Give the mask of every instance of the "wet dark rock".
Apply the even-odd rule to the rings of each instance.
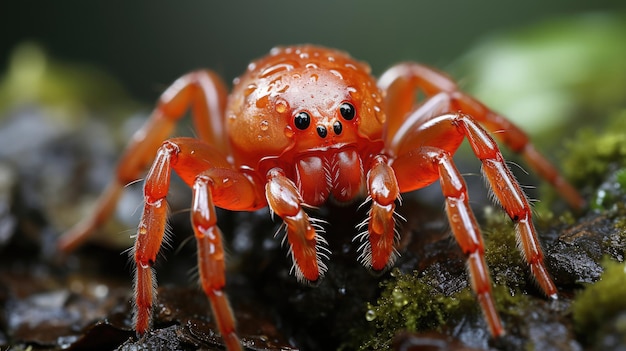
[[[477,351],[478,349],[466,347],[462,342],[447,335],[433,332],[429,333],[411,333],[403,332],[395,336],[392,343],[393,349],[397,351],[445,351],[449,350],[464,351]]]
[[[603,271],[600,262],[604,256],[608,256],[618,261],[624,261],[624,249],[626,249],[626,237],[623,229],[618,226],[619,218],[614,215],[600,214],[593,213],[582,218],[575,224],[566,228],[559,234],[558,238],[547,251],[548,261],[555,280],[560,286],[574,286],[584,283],[592,283],[598,280]]]

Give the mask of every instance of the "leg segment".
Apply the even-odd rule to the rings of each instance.
[[[217,75],[209,71],[196,71],[183,76],[173,83],[161,96],[156,108],[142,128],[134,134],[118,163],[115,177],[98,200],[96,207],[92,214],[63,234],[59,240],[58,245],[59,249],[66,252],[74,250],[99,226],[109,218],[115,208],[124,186],[138,178],[152,160],[157,149],[163,140],[167,139],[174,129],[176,123],[192,106],[196,132],[206,141],[214,145],[223,155],[228,152],[224,136],[222,119],[227,93],[225,86]]]
[[[136,268],[135,297],[136,301],[136,330],[141,335],[149,329],[156,284],[152,269],[163,240],[167,215],[166,196],[169,189],[171,171],[174,170],[193,190],[193,200],[191,212],[191,219],[198,247],[198,262],[201,284],[210,301],[214,315],[221,333],[229,350],[240,350],[241,346],[235,332],[234,318],[227,298],[223,290],[225,283],[224,271],[225,267],[221,233],[216,224],[215,206],[233,209],[256,209],[265,205],[263,198],[258,196],[255,185],[242,174],[228,167],[227,161],[213,148],[200,140],[191,138],[176,138],[164,142],[157,152],[157,156],[146,178],[144,186],[144,195],[145,203],[135,242],[134,257]]]
[[[154,163],[147,176],[144,186],[144,206],[135,241],[134,252],[134,261],[136,265],[135,290],[135,327],[138,334],[143,334],[149,329],[156,284],[152,268],[155,262],[162,243],[166,227],[167,211],[166,195],[169,189],[170,181],[171,159],[175,156],[176,148],[169,144],[160,149]]]
[[[358,235],[358,237],[367,235],[367,240],[359,249],[362,251],[359,257],[363,265],[376,271],[382,270],[390,266],[395,261],[395,254],[396,234],[394,213],[395,209],[395,202],[399,197],[399,189],[394,171],[387,163],[386,157],[378,156],[374,158],[367,179],[368,194],[372,202],[368,218],[363,224],[367,223],[367,231]]]
[[[451,227],[456,239],[464,253],[468,256],[468,266],[472,287],[475,292],[489,326],[491,333],[495,338],[505,333],[496,308],[491,289],[491,281],[484,255],[484,245],[478,224],[469,204],[469,198],[464,180],[454,165],[450,155],[445,152],[432,153],[428,156],[437,162],[438,170],[443,194],[446,200],[446,210]]]
[[[286,225],[287,237],[297,279],[303,281],[315,282],[325,273],[326,267],[322,260],[326,254],[317,249],[328,250],[323,246],[318,247],[318,243],[325,244],[325,240],[317,234],[311,220],[303,208],[304,204],[295,184],[277,167],[267,172],[266,197],[271,211],[283,219],[284,224]]]
[[[215,209],[211,195],[211,189],[212,179],[206,176],[199,176],[193,186],[193,203],[191,211],[192,223],[197,243],[199,272],[201,285],[210,302],[220,332],[228,350],[242,350],[241,344],[235,332],[235,320],[227,297],[223,290],[225,283],[225,267],[224,250],[222,244],[222,235],[217,225]]]
[[[386,136],[387,140],[392,140],[414,108],[415,98],[415,91],[420,90],[429,97],[442,93],[448,96],[449,101],[445,113],[455,113],[459,111],[472,116],[500,139],[513,151],[521,154],[528,164],[543,178],[550,183],[573,208],[578,209],[584,207],[584,201],[578,193],[541,154],[536,151],[525,133],[511,122],[502,116],[492,111],[472,97],[460,91],[452,79],[444,74],[431,68],[415,63],[403,63],[391,68],[383,74],[379,80],[379,86],[387,92],[386,107],[389,115]],[[442,109],[439,104],[436,109]]]

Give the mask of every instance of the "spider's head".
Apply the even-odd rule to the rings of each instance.
[[[230,138],[235,152],[242,157],[257,161],[267,157],[278,157],[284,154],[316,153],[349,145],[361,145],[363,140],[377,140],[381,138],[384,114],[381,109],[382,97],[368,66],[353,59],[343,52],[312,46],[300,46],[275,49],[267,56],[251,64],[247,72],[236,82],[227,113]]]

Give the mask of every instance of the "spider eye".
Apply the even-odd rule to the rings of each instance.
[[[354,107],[352,104],[345,102],[340,105],[339,109],[342,117],[347,120],[352,120],[355,116],[356,112]]]
[[[295,115],[294,119],[294,123],[295,127],[301,130],[305,130],[310,124],[311,120],[310,115],[306,112],[300,112]]]

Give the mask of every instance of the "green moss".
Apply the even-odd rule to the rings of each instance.
[[[403,274],[397,268],[393,270],[391,279],[381,283],[382,293],[375,303],[368,304],[363,318],[368,322],[366,328],[353,332],[355,345],[343,345],[347,349],[370,350],[388,350],[393,337],[399,330],[420,331],[439,329],[446,325],[451,325],[468,315],[477,315],[482,318],[479,306],[474,293],[468,287],[448,296],[439,289],[437,281],[429,273],[429,269],[437,269],[435,265],[420,273]],[[484,228],[486,258],[493,280],[493,293],[499,313],[513,320],[524,318],[530,298],[524,293],[529,272],[517,245],[514,227],[509,218],[497,210],[486,214],[487,223]]]
[[[448,296],[437,289],[436,284],[425,276],[419,275],[415,272],[408,274],[403,274],[396,270],[392,279],[382,283],[383,291],[381,295],[374,304],[369,304],[363,318],[368,322],[366,327],[358,331],[353,330],[353,345],[344,345],[344,349],[373,350],[390,350],[391,341],[398,331],[419,331],[436,330],[448,325],[453,325],[470,314],[482,318],[479,305],[473,292],[467,287],[456,293]],[[502,317],[515,319],[523,319],[525,315],[530,298],[516,289],[512,294],[510,287],[503,285],[493,285],[493,293],[499,313]]]
[[[622,166],[626,164],[626,110],[622,110],[612,116],[603,130],[598,132],[590,128],[586,128],[579,131],[573,139],[566,144],[566,152],[567,158],[564,159],[562,167],[563,171],[567,178],[577,186],[598,186],[603,180],[612,164]],[[626,184],[626,175],[625,171],[620,171],[618,179],[619,184]]]
[[[390,343],[397,330],[405,330],[412,331],[436,329],[445,324],[456,315],[465,311],[472,310],[476,313],[478,306],[474,297],[468,288],[450,296],[443,295],[436,287],[436,283],[421,275],[416,272],[409,274],[402,274],[398,269],[394,269],[391,279],[382,283],[383,292],[374,304],[368,304],[364,318],[369,322],[367,330],[363,331],[363,338],[357,349],[362,350],[390,350]]]
[[[580,190],[584,197],[589,199],[589,207],[596,210],[602,210],[609,209],[617,203],[626,199],[626,110],[621,110],[603,119],[600,127],[586,127],[575,132],[573,136],[567,139],[565,145],[559,156],[563,160],[558,168],[563,176],[576,188]],[[556,199],[560,198],[554,189],[544,182],[541,185],[541,202],[534,207],[543,215],[552,208]]]
[[[597,331],[599,325],[603,325],[610,320],[626,310],[626,284],[624,283],[626,278],[626,264],[606,259],[603,263],[605,270],[600,280],[594,284],[588,286],[577,295],[572,305],[572,309],[575,331],[590,341],[594,339],[594,331]]]
[[[487,209],[486,218],[486,223],[483,227],[486,260],[489,267],[492,279],[496,285],[501,285],[508,286],[512,291],[520,288],[520,284],[522,284],[526,281],[527,269],[517,245],[514,226],[511,220],[499,210],[492,211]]]

